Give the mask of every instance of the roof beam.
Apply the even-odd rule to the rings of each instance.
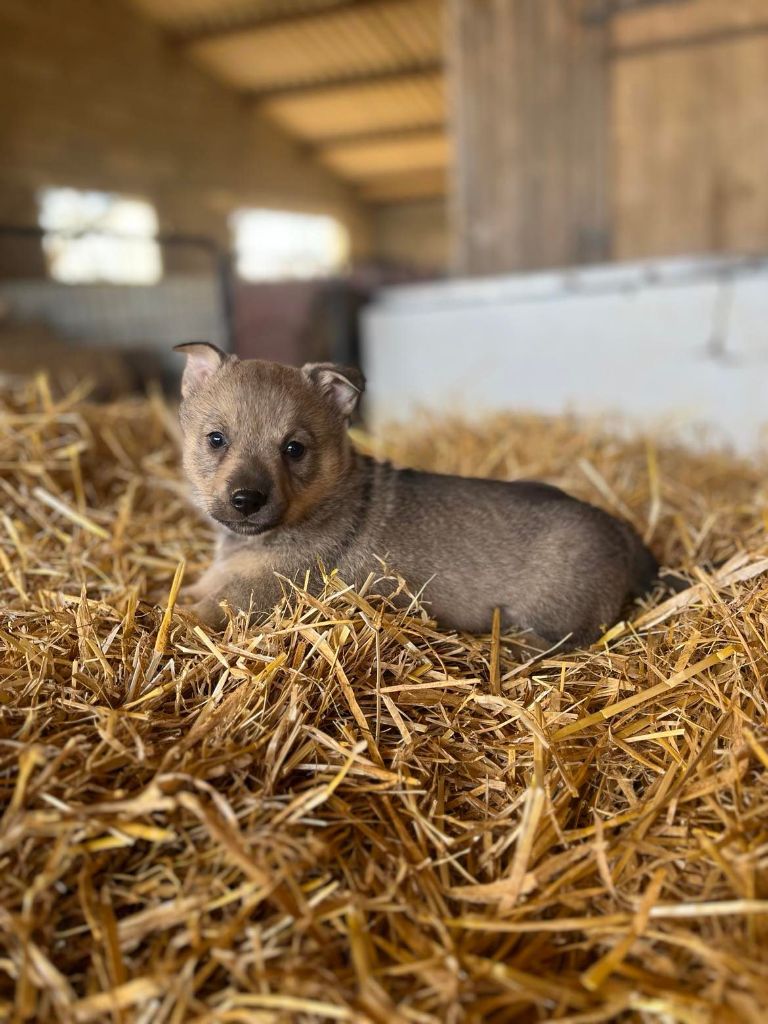
[[[636,11],[643,8],[666,5],[678,5],[691,2],[693,0],[599,0],[587,5],[582,16],[582,21],[586,24],[601,24],[619,15]]]
[[[445,197],[448,185],[448,172],[444,169],[434,170],[402,172],[372,177],[357,184],[356,192],[364,202],[375,203],[396,203],[440,199]]]
[[[354,181],[363,180],[367,178],[413,171],[440,171],[450,164],[451,156],[450,141],[442,130],[431,134],[423,134],[353,145],[345,143],[324,147],[318,155],[322,164],[343,177]]]
[[[248,32],[261,31],[279,27],[288,27],[324,18],[329,14],[345,11],[353,11],[410,2],[408,0],[330,0],[327,4],[292,12],[276,12],[264,15],[252,12],[234,18],[230,21],[173,30],[169,35],[173,41],[185,46],[238,35]]]
[[[446,130],[446,123],[440,120],[370,130],[363,132],[353,132],[331,135],[319,138],[313,141],[310,146],[311,151],[321,153],[328,148],[348,145],[352,146],[385,141],[407,139],[416,136],[438,132]]]
[[[345,88],[353,89],[361,85],[366,85],[392,82],[402,78],[429,77],[442,72],[443,65],[441,60],[428,60],[375,72],[357,72],[311,82],[294,83],[250,91],[246,94],[258,102],[282,97],[318,94],[324,91]]]
[[[749,25],[728,27],[687,35],[669,37],[615,47],[608,51],[608,57],[612,59],[628,58],[653,54],[661,52],[702,47],[743,40],[747,40],[768,34],[768,22],[759,22]]]

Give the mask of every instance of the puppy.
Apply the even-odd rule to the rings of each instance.
[[[548,644],[588,645],[618,618],[625,603],[649,590],[659,567],[634,530],[609,514],[544,483],[491,481],[400,470],[361,455],[351,445],[346,428],[365,385],[360,371],[324,364],[309,364],[300,369],[257,360],[241,361],[207,343],[176,346],[188,358],[182,380],[181,417],[184,465],[196,504],[217,526],[219,538],[215,561],[194,589],[194,614],[215,628],[224,623],[223,600],[233,609],[270,610],[283,594],[277,574],[303,582],[309,570],[312,588],[320,587],[319,567],[338,570],[344,582],[361,584],[380,556],[415,589],[425,588],[425,605],[443,626],[474,632],[488,632],[497,606],[505,624]]]

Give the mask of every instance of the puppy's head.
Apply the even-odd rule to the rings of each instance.
[[[188,358],[182,380],[181,418],[184,467],[192,485],[193,498],[201,510],[226,529],[238,534],[261,534],[282,524],[297,524],[335,492],[349,464],[351,450],[346,428],[365,385],[360,371],[324,364],[308,364],[301,369],[258,360],[240,360],[204,342],[175,346]]]

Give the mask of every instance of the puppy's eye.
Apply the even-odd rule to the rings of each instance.
[[[306,448],[300,441],[292,440],[286,445],[284,450],[286,455],[293,460],[298,460],[304,455]]]
[[[226,437],[219,431],[212,431],[206,437],[211,448],[216,449],[220,449],[226,445]]]

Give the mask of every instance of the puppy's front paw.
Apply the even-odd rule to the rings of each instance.
[[[207,589],[204,584],[204,579],[202,578],[194,583],[184,587],[181,595],[183,603],[188,607],[204,599],[207,594]]]
[[[218,602],[210,598],[206,598],[189,605],[178,606],[178,612],[194,623],[215,631],[219,631],[223,629],[227,621],[226,613]]]

